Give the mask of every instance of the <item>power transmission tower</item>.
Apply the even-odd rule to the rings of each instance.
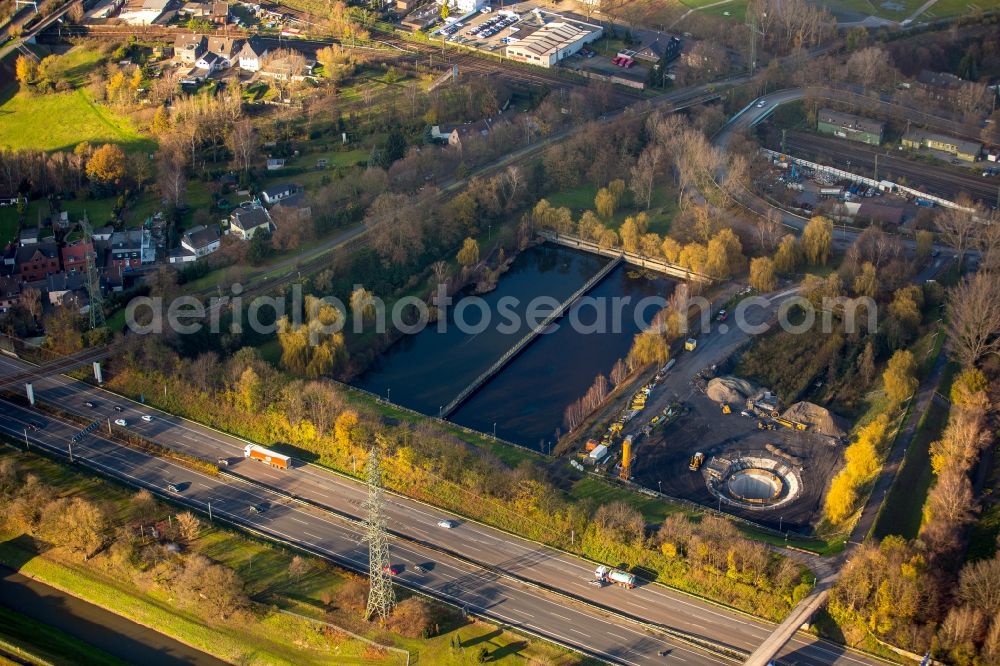
[[[376,613],[384,624],[396,602],[388,568],[390,564],[381,470],[381,438],[377,436],[369,452],[367,476],[368,496],[363,505],[367,512],[366,537],[369,547],[370,590],[365,617],[370,620]]]
[[[89,299],[89,310],[90,328],[95,329],[105,325],[105,320],[103,304],[103,297],[100,282],[100,275],[96,266],[96,249],[94,245],[92,229],[85,212],[83,218],[80,223],[84,238],[84,243],[90,245],[91,249],[85,253],[86,269],[86,287]]]

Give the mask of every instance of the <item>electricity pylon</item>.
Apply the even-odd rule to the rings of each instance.
[[[85,213],[80,223],[84,239],[84,244],[90,244],[91,250],[85,252],[86,276],[86,287],[89,299],[89,310],[90,328],[95,329],[105,325],[105,319],[103,305],[103,297],[100,282],[100,275],[96,266],[96,246],[94,245],[92,229]]]
[[[390,574],[388,569],[390,565],[381,469],[381,451],[383,447],[381,437],[377,436],[369,452],[367,475],[368,496],[363,505],[367,512],[366,529],[366,540],[369,546],[369,564],[370,590],[365,617],[370,620],[376,613],[384,624],[396,602]]]

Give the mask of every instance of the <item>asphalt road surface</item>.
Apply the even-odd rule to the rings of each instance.
[[[595,564],[399,496],[388,495],[389,529],[397,536],[392,543],[392,561],[403,566],[400,582],[434,592],[489,617],[606,659],[625,664],[668,663],[682,660],[694,663],[722,663],[720,658],[653,634],[596,606],[750,652],[772,631],[772,625],[651,583],[631,590],[608,586],[598,589],[589,584]],[[298,544],[346,565],[366,569],[367,553],[355,525],[334,514],[286,500],[272,490],[233,479],[208,477],[159,459],[91,437],[74,446],[74,455],[89,458],[111,470],[163,491],[168,483],[185,484],[177,498],[205,508],[211,499],[213,512]],[[225,456],[232,462],[226,469],[259,483],[311,501],[338,512],[360,518],[366,488],[358,481],[297,461],[290,471],[277,470],[242,458],[245,441],[147,407],[60,375],[35,381],[35,395],[66,410],[96,420],[125,418],[129,429],[157,443],[210,460]],[[876,660],[800,634],[786,648],[781,661],[787,664],[874,664]],[[76,426],[60,424],[47,415],[34,417],[51,423],[28,436],[64,448]],[[8,433],[22,436],[28,412],[5,402],[0,424]],[[17,373],[30,366],[10,357],[0,357],[0,375]],[[513,580],[530,581],[578,598],[580,603]],[[249,514],[250,505],[267,501],[272,506],[262,514]],[[447,530],[436,525],[443,517],[459,521],[458,527]],[[422,563],[429,574],[419,574],[411,566]],[[665,657],[656,654],[665,648],[673,651]],[[149,423],[140,418],[143,414],[153,416]],[[435,545],[426,549],[414,541]]]

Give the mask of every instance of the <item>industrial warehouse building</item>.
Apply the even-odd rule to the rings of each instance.
[[[827,134],[872,145],[880,145],[883,135],[883,123],[851,114],[843,113],[828,109],[820,109],[817,118],[817,131],[823,134]]]
[[[982,144],[974,141],[960,139],[940,134],[932,133],[921,130],[911,130],[902,138],[902,145],[907,148],[916,149],[925,148],[949,153],[964,161],[975,162],[982,150]]]
[[[529,35],[507,46],[506,56],[514,60],[548,68],[553,66],[563,59],[576,53],[586,44],[599,39],[603,33],[603,29],[599,26],[573,21],[556,21],[545,25]]]

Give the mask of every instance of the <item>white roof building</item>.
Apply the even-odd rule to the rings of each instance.
[[[563,59],[578,52],[584,45],[600,38],[604,30],[599,26],[572,21],[556,21],[547,24],[517,42],[507,46],[506,55],[511,59],[548,68],[553,66]]]

